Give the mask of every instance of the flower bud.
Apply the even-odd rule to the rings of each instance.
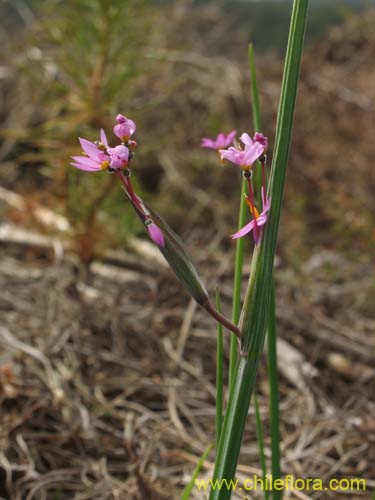
[[[117,125],[115,125],[114,130],[115,135],[119,138],[124,141],[128,141],[133,134],[135,133],[136,129],[136,125],[134,121],[125,117],[124,115],[119,114],[116,118]]]

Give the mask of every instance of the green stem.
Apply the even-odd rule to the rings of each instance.
[[[241,289],[245,239],[239,238],[236,242],[235,260],[233,293],[232,312],[232,322],[237,325],[240,317],[241,305]],[[233,378],[238,356],[238,343],[236,337],[232,334],[230,345],[229,374],[229,382],[228,386],[230,387]],[[244,197],[244,192],[245,194],[247,184],[246,179],[243,179],[241,189],[240,207],[239,211],[238,228],[239,230],[245,224],[246,220],[247,208]]]
[[[216,373],[216,448],[217,450],[221,434],[223,415],[223,328],[222,324],[218,321],[217,328],[217,350]],[[220,295],[218,291],[216,293],[216,306],[217,310],[221,313],[221,306]]]

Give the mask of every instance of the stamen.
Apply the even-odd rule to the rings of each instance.
[[[257,243],[259,236],[259,231],[257,221],[257,214],[256,216],[257,211],[255,206],[253,189],[251,179],[248,179],[249,199],[249,201],[251,205],[250,209],[252,212],[254,223],[254,238]]]

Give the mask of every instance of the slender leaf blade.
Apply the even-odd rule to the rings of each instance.
[[[274,259],[287,164],[292,131],[295,104],[308,5],[308,0],[294,0],[280,101],[276,131],[275,148],[270,177],[268,193],[272,200],[269,219],[264,231],[262,243],[254,249],[253,264],[241,319],[241,329],[243,337],[242,349],[245,354],[241,356],[232,381],[227,411],[223,426],[214,472],[214,479],[234,479],[245,424],[265,337],[270,300]],[[230,498],[231,490],[224,488],[211,490],[210,500],[221,500]]]

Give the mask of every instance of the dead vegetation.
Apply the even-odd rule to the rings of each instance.
[[[0,497],[13,500],[52,499],[177,499],[206,445],[214,439],[215,324],[186,296],[150,244],[129,241],[127,251],[96,249],[87,266],[82,266],[74,251],[75,245],[65,234],[66,229],[49,226],[40,196],[31,203],[8,192],[17,188],[17,175],[0,193],[6,218],[0,225]],[[374,458],[373,341],[371,262],[367,253],[373,148],[371,137],[372,86],[368,69],[373,14],[350,20],[306,52],[276,270],[281,384],[282,471],[297,477],[342,478],[358,477],[367,479],[367,492],[344,492],[348,498],[367,498],[375,485],[373,471]],[[156,114],[163,125],[155,130],[155,144],[164,144],[156,158],[160,172],[161,207],[183,235],[188,235],[190,249],[211,291],[220,286],[226,312],[230,309],[233,249],[226,238],[234,224],[236,180],[223,171],[201,169],[208,158],[196,150],[203,119],[211,106],[226,115],[228,127],[237,119],[244,127],[247,119],[244,110],[248,83],[244,69],[232,61],[226,82],[235,82],[225,97],[223,84],[216,87],[219,58],[202,81],[204,57],[170,52],[164,56],[167,69],[159,79],[139,81],[138,93],[142,96],[142,84],[160,99],[156,108],[144,111],[144,132],[152,135]],[[266,133],[273,129],[281,65],[267,60],[260,62]],[[253,412],[251,408],[237,478],[260,474]],[[262,364],[257,387],[266,435],[268,424],[266,365]],[[145,147],[140,175],[147,178],[156,156]],[[176,122],[176,143],[167,148],[165,126]],[[322,499],[321,492],[294,492],[289,497]],[[202,478],[211,476],[214,458],[213,453],[202,469]],[[157,92],[164,79],[177,82],[167,93]],[[176,119],[183,107],[191,113],[188,125]],[[216,89],[215,99],[199,107],[211,87]],[[343,492],[324,492],[324,498],[343,499]],[[195,498],[205,498],[205,494],[195,491]],[[268,459],[271,445],[266,437]]]

